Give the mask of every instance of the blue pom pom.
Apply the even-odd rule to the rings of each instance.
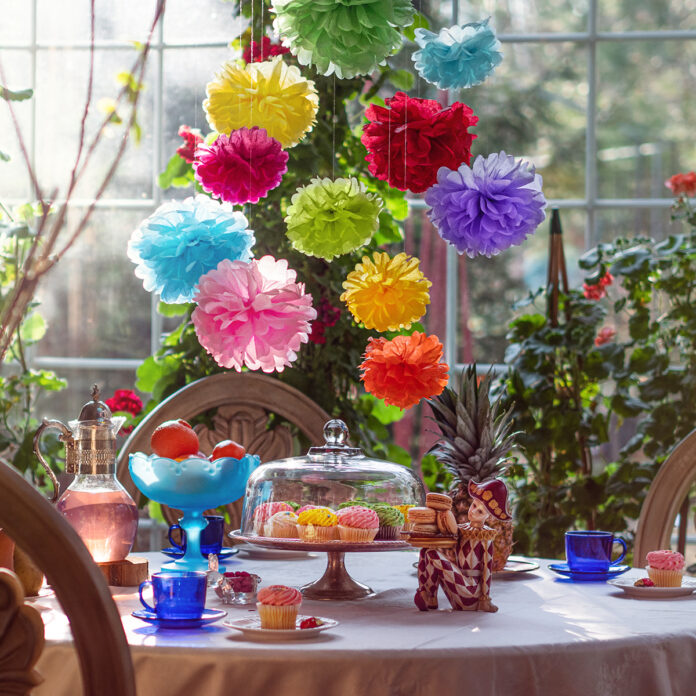
[[[422,78],[441,89],[453,89],[466,88],[482,83],[502,60],[500,44],[493,30],[488,26],[489,18],[482,21],[441,29],[438,35],[420,27],[415,30],[415,38],[421,49],[412,55],[416,69]]]
[[[163,204],[134,231],[128,245],[128,256],[136,265],[135,275],[143,280],[143,285],[146,290],[159,293],[163,302],[170,303],[182,303],[191,302],[195,293],[195,287],[202,275],[215,268],[224,259],[247,261],[251,260],[251,248],[255,242],[254,234],[248,227],[248,221],[242,213],[233,211],[229,204],[223,204],[200,195],[193,198]]]

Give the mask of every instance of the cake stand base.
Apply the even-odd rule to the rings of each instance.
[[[354,600],[374,596],[374,591],[368,586],[356,581],[348,574],[344,564],[345,552],[327,551],[327,566],[323,576],[318,580],[302,587],[301,592],[306,599],[315,600]]]

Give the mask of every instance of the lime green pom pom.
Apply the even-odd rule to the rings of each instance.
[[[287,234],[294,248],[308,255],[320,257],[329,261],[334,257],[354,251],[367,243],[378,229],[378,217],[383,203],[378,196],[366,192],[365,186],[355,178],[333,180],[314,178],[309,185],[301,188],[293,196],[285,220],[287,224]]]
[[[342,79],[370,73],[389,56],[400,49],[402,39],[399,29],[413,24],[414,11],[410,0],[274,0],[273,9],[277,16],[276,27],[281,35],[290,42],[290,49],[302,65],[314,65],[318,72],[325,75],[335,74]]]

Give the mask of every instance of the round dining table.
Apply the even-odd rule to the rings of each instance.
[[[243,634],[223,624],[255,615],[255,606],[227,606],[209,589],[207,608],[226,610],[227,618],[198,629],[159,629],[130,615],[141,607],[136,588],[111,588],[131,648],[139,696],[297,695],[306,696],[429,696],[449,694],[540,696],[693,696],[696,692],[696,594],[672,599],[636,599],[607,582],[574,582],[554,574],[543,559],[536,571],[507,573],[493,580],[491,597],[499,612],[454,612],[441,592],[439,611],[420,612],[414,605],[417,551],[346,554],[346,567],[353,577],[372,586],[375,595],[359,601],[303,601],[300,614],[335,619],[339,624],[314,636],[271,641]],[[33,692],[38,696],[78,696],[82,693],[78,666],[68,620],[53,596],[33,599],[45,622],[46,645],[37,667],[46,681]],[[260,575],[261,585],[284,584],[299,587],[320,577],[326,564],[326,554],[283,554],[249,548],[226,562],[227,570],[243,570]],[[151,572],[167,560],[162,554],[148,553]],[[641,569],[631,569],[622,577],[632,581],[646,574]],[[94,626],[94,640],[99,641],[99,626]]]

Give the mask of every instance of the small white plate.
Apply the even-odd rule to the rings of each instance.
[[[635,579],[622,577],[613,579],[608,581],[609,584],[622,590],[629,596],[644,599],[664,599],[673,598],[690,595],[696,590],[696,579],[683,577],[681,587],[657,587],[634,586]]]
[[[540,568],[540,564],[535,561],[519,556],[509,556],[503,569],[493,573],[493,579],[506,579],[516,577],[521,573],[531,572]]]
[[[304,639],[317,636],[322,631],[333,628],[339,625],[339,622],[333,619],[322,617],[313,617],[323,621],[322,625],[313,628],[299,629],[300,621],[311,617],[305,616],[297,616],[297,628],[284,630],[280,629],[262,629],[260,619],[257,615],[245,618],[232,621],[222,622],[227,627],[240,631],[248,638],[260,640],[293,640]]]

